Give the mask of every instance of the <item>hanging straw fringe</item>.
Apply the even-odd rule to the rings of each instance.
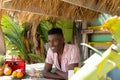
[[[5,0],[0,0],[1,5],[7,10],[12,11],[20,15],[22,15],[21,21],[24,17],[27,21],[31,21],[30,20],[35,18],[33,17],[38,17],[38,19],[44,16],[45,17],[46,15],[46,17],[50,16],[50,17],[55,19],[58,18],[64,18],[69,19],[76,20],[80,19],[87,20],[91,21],[91,19],[94,19],[99,16],[100,13],[101,15],[101,11],[104,11],[113,15],[120,15],[120,8],[117,7],[120,6],[120,0],[96,0],[98,1],[94,0],[89,1],[87,0],[9,0],[9,1],[4,3],[4,1],[7,1]],[[78,3],[78,5],[75,4]],[[27,17],[28,19],[25,18]],[[92,9],[93,7],[93,11]],[[1,10],[0,12],[1,14]],[[84,6],[81,6],[82,5]],[[100,11],[97,11],[98,10]],[[18,12],[15,12],[16,11]]]

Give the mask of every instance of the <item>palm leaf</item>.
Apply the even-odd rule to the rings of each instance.
[[[48,39],[48,32],[47,34],[48,30],[49,30],[54,27],[53,24],[54,23],[51,23],[49,18],[42,20],[38,26],[37,31],[40,35],[40,36],[44,43],[46,43]]]
[[[120,30],[120,17],[113,17],[109,19],[104,23],[102,24],[102,28],[109,30],[112,34],[113,39],[117,42],[117,48],[118,46],[117,51],[120,52],[120,36],[119,38]]]
[[[48,39],[48,36],[47,38],[48,34],[47,35],[48,30],[46,28],[45,29],[43,25],[42,27],[39,23],[37,30],[37,31],[40,35],[40,37],[43,41],[44,42],[46,43]]]
[[[56,27],[58,27],[62,29],[64,36],[66,42],[71,42],[73,33],[73,22],[69,20],[67,20],[61,19],[56,22]],[[69,37],[68,35],[69,33]]]
[[[28,56],[34,58],[34,59],[38,59],[39,62],[45,62],[44,58],[43,58],[36,54],[31,53],[29,54],[28,55]]]
[[[7,29],[11,28],[11,31],[14,31],[12,32],[17,34],[16,35],[20,37],[20,34],[19,33],[23,30],[14,22],[13,22],[11,18],[7,16],[3,16],[1,22],[1,24],[9,28],[5,28]]]
[[[27,59],[27,54],[25,49],[24,42],[22,38],[22,28],[13,21],[12,20],[9,16],[3,16],[1,20],[1,21],[3,32],[5,35],[9,40],[10,41],[15,45],[18,50],[19,51],[20,51],[21,58],[22,56],[26,61]]]
[[[50,21],[50,19],[45,19],[41,21],[40,24],[40,25],[46,29],[47,30],[49,30],[53,28],[53,25]]]
[[[58,27],[64,29],[64,28],[68,29],[72,29],[73,27],[73,22],[69,20],[61,19],[56,22],[56,27]]]

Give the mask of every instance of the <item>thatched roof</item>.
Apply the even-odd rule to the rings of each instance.
[[[33,19],[35,15],[36,17],[34,18],[39,18],[44,16],[44,17],[48,16],[54,18],[64,18],[74,20],[82,19],[85,20],[90,20],[95,18],[98,17],[99,14],[104,13],[108,13],[114,15],[120,15],[120,0],[0,0],[1,4],[0,8],[6,11],[12,11],[12,13],[16,13],[20,15],[22,15],[23,13],[24,17],[23,18],[29,19],[28,17],[30,13],[30,17],[32,14],[33,18],[31,19]]]
[[[102,13],[107,13],[113,15],[120,15],[120,0],[61,0],[63,1],[67,3],[68,3],[78,6],[86,8],[91,10],[94,11]]]

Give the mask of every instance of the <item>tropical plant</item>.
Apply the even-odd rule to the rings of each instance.
[[[73,22],[70,20],[61,19],[57,20],[55,25],[57,26],[55,27],[58,27],[62,29],[64,36],[66,42],[71,42],[72,41],[73,31]],[[69,37],[68,35],[69,33]]]
[[[23,28],[19,25],[14,22],[9,16],[3,16],[1,20],[2,29],[4,34],[6,38],[8,43],[6,44],[10,46],[9,47],[8,50],[9,48],[12,52],[11,51],[11,55],[18,55],[23,58],[28,62],[29,60],[28,61],[28,56],[31,57],[36,58],[34,59],[38,58],[36,59],[40,60],[40,57],[36,54],[32,53],[28,53],[25,47],[23,36],[23,34],[24,28]],[[41,57],[42,63],[44,61]]]
[[[43,19],[40,23],[37,28],[37,31],[40,35],[41,40],[42,39],[44,43],[47,43],[48,39],[48,33],[47,35],[48,30],[49,30],[54,27],[52,21],[51,23],[50,18],[46,18],[48,19]]]
[[[0,55],[0,67],[3,66],[3,65],[5,61],[5,57],[6,56]]]
[[[47,19],[43,19],[38,26],[37,30],[40,34],[42,40],[46,43],[48,39],[47,36],[48,29],[49,31],[52,27],[53,28],[57,27],[62,29],[64,36],[66,42],[71,42],[72,38],[73,26],[73,22],[69,20],[61,19],[58,20],[54,23],[50,21],[50,18],[45,18]],[[69,33],[69,37],[68,35]]]
[[[7,16],[3,16],[1,20],[1,23],[3,32],[5,35],[15,46],[14,48],[16,49],[17,47],[17,50],[20,52],[18,52],[21,56],[22,57],[23,57],[26,61],[28,57],[27,56],[26,50],[25,49],[24,42],[22,38],[22,30],[23,32],[22,27],[21,29],[19,25],[17,25],[14,21],[13,22],[11,18]]]

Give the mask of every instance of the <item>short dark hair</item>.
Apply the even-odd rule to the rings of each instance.
[[[63,36],[63,33],[61,28],[52,28],[52,29],[48,31],[48,35],[57,34]]]

